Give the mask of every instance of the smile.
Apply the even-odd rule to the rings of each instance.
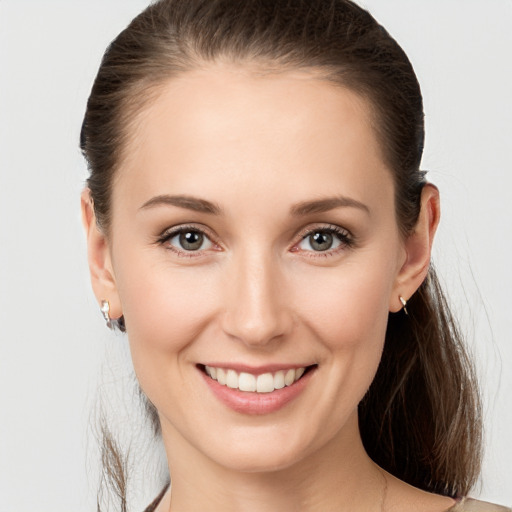
[[[205,383],[216,398],[226,406],[237,413],[252,415],[262,415],[276,412],[301,395],[311,381],[318,368],[318,364],[292,368],[286,366],[251,369],[247,367],[231,368],[219,364],[218,366],[212,365],[196,365]]]
[[[290,386],[300,379],[306,371],[306,367],[292,368],[285,370],[280,370],[273,373],[263,373],[259,375],[243,372],[238,372],[233,369],[218,368],[206,365],[204,368],[207,375],[212,379],[222,385],[232,389],[237,389],[244,392],[269,393]]]

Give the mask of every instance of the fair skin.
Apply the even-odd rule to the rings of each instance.
[[[445,511],[454,501],[414,489],[379,469],[368,457],[362,445],[357,422],[357,406],[372,381],[381,357],[388,314],[402,309],[399,296],[410,298],[427,274],[433,237],[439,220],[438,190],[429,184],[423,189],[421,214],[414,232],[404,241],[395,218],[393,181],[372,128],[369,105],[354,93],[321,80],[314,72],[256,73],[252,69],[220,64],[183,74],[165,84],[156,100],[143,111],[113,187],[111,223],[108,236],[97,228],[88,190],[82,194],[83,217],[87,232],[92,283],[98,300],[109,299],[113,319],[124,314],[135,371],[141,386],[158,411],[173,484],[158,511],[209,510],[260,512],[276,510],[327,511]],[[206,375],[204,366],[257,376],[306,367],[303,377],[282,389],[261,393],[228,388]]]

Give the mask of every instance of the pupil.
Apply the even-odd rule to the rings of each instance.
[[[203,234],[196,232],[187,232],[180,235],[180,243],[183,248],[187,250],[198,250],[201,246],[203,242]]]
[[[333,238],[332,234],[324,232],[318,232],[314,234],[310,238],[312,248],[319,251],[323,251],[327,250],[331,248],[333,242]]]

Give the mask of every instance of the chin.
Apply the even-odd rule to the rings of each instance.
[[[215,459],[217,463],[230,470],[242,473],[269,473],[287,469],[298,463],[303,458],[296,454],[281,452],[263,453],[259,450],[257,454],[249,452],[240,454],[236,454],[236,456],[224,457],[220,459]]]
[[[257,438],[253,431],[250,435],[242,436],[229,442],[227,447],[223,448],[217,445],[214,453],[209,454],[210,458],[218,464],[230,470],[245,473],[267,473],[287,469],[301,462],[311,451],[309,443],[289,438],[284,440],[281,435],[270,436],[261,434]]]

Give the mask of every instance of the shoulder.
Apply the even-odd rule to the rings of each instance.
[[[512,509],[506,507],[468,498],[466,498],[456,505],[448,510],[447,512],[512,512]]]

